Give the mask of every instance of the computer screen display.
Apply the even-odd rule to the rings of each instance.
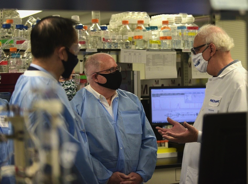
[[[185,121],[189,123],[194,123],[198,115],[203,104],[204,99],[205,95],[205,87],[197,87],[199,86],[189,87],[190,86],[185,87],[179,86],[173,87],[150,87],[150,94],[151,116],[151,123],[157,125],[168,124],[167,117],[169,117],[177,122],[182,123]]]

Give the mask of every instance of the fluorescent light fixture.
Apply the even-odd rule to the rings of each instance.
[[[19,12],[20,18],[24,18],[32,15],[35,14],[42,12],[42,10],[17,10],[18,14]]]

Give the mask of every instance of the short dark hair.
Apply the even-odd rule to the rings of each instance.
[[[68,48],[77,40],[77,37],[76,32],[73,26],[77,24],[74,20],[66,18],[51,16],[42,19],[34,26],[31,32],[31,47],[32,55],[36,58],[47,58],[51,56],[56,48],[60,46],[64,46]]]

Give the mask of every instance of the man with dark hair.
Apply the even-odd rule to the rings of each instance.
[[[62,103],[63,109],[59,116],[63,120],[61,125],[59,127],[60,145],[61,159],[64,155],[66,160],[75,158],[74,165],[71,170],[77,177],[76,182],[74,179],[74,183],[94,184],[99,182],[93,171],[92,157],[91,156],[89,150],[87,137],[84,130],[84,126],[80,117],[74,114],[64,90],[58,82],[60,77],[69,78],[73,69],[78,63],[77,55],[79,52],[78,39],[75,31],[73,27],[76,23],[72,20],[59,17],[45,17],[32,29],[31,36],[31,45],[33,57],[32,63],[28,69],[18,80],[16,84],[15,89],[9,103],[20,106],[23,110],[27,109],[31,109],[33,104],[39,100],[47,100],[50,98],[56,98]],[[30,120],[29,131],[38,137],[38,129],[41,125],[44,131],[47,127],[51,127],[51,121],[44,112],[42,117],[44,121],[40,121],[37,127],[37,122],[38,118],[34,112],[29,115]],[[65,151],[63,153],[64,145],[69,142],[70,143],[65,145],[76,145],[78,151],[77,151],[75,155],[69,158],[67,156],[69,153]],[[45,93],[44,94],[44,89],[50,90],[53,89],[53,94]],[[44,140],[46,132],[45,131],[41,134]],[[39,94],[33,92],[34,90],[43,92]],[[63,137],[67,138],[66,142]]]

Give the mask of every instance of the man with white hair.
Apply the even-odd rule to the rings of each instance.
[[[177,122],[169,118],[168,121],[174,126],[170,129],[164,129],[157,127],[159,133],[165,138],[173,142],[186,143],[184,151],[180,184],[194,184],[198,183],[198,172],[202,130],[203,120],[203,115],[207,113],[221,113],[230,112],[247,111],[247,99],[246,94],[247,86],[247,72],[243,67],[240,60],[233,60],[230,53],[230,49],[234,46],[233,39],[228,36],[226,32],[219,27],[212,25],[206,25],[201,28],[194,41],[194,47],[191,49],[192,53],[192,58],[194,66],[201,72],[206,72],[212,76],[207,82],[204,103],[193,126],[190,125],[184,122],[183,126]]]
[[[102,53],[91,55],[86,61],[85,66],[87,78],[89,85],[77,92],[76,96],[72,99],[71,103],[73,108],[82,118],[84,122],[87,135],[89,142],[90,152],[107,170],[98,169],[96,175],[106,179],[101,183],[116,184],[139,184],[148,181],[151,177],[155,168],[157,156],[157,149],[156,138],[148,120],[147,119],[142,104],[137,96],[129,92],[119,89],[122,79],[121,72],[114,59],[110,55]]]

